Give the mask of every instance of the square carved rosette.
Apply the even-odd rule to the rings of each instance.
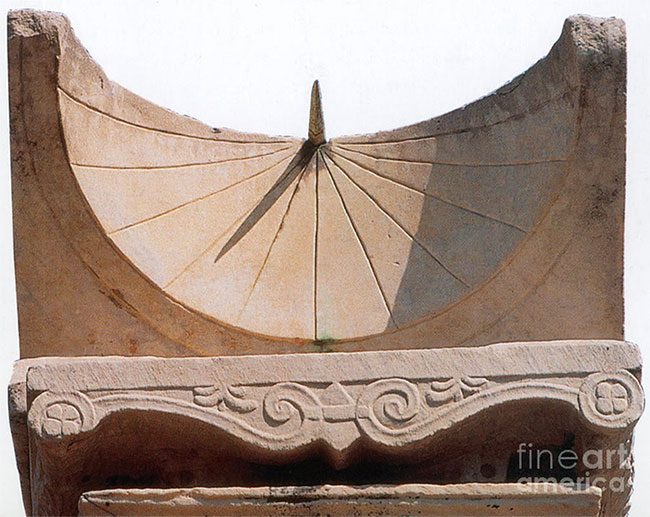
[[[511,343],[475,348],[381,352],[194,358],[149,358],[93,357],[18,361],[12,387],[14,435],[25,447],[17,449],[26,496],[35,513],[58,511],[74,510],[81,493],[105,486],[112,475],[125,485],[173,488],[175,483],[198,486],[227,484],[231,486],[278,482],[284,474],[283,465],[320,465],[318,474],[306,467],[301,479],[309,485],[337,479],[353,485],[375,482],[358,466],[377,461],[402,467],[395,476],[389,466],[382,481],[397,484],[405,482],[518,482],[513,462],[521,443],[536,446],[563,445],[580,455],[586,451],[629,447],[633,427],[643,410],[639,351],[633,344],[614,341],[561,341],[530,344]],[[632,466],[627,462],[586,472],[580,464],[573,473],[575,483],[586,477],[621,477],[629,486]],[[601,507],[619,511],[626,506],[630,487],[620,492],[602,489]],[[228,481],[207,470],[200,460],[187,454],[223,462]],[[186,457],[166,467],[156,464],[157,477],[151,478],[147,458]],[[250,472],[249,465],[265,465],[265,474]]]

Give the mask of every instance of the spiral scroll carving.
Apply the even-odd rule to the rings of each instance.
[[[406,426],[419,414],[421,407],[421,397],[417,385],[403,379],[394,378],[377,381],[369,385],[362,393],[357,402],[357,418],[362,426],[369,421],[385,431],[400,430]]]
[[[299,427],[306,420],[320,420],[322,417],[322,411],[320,402],[312,392],[306,387],[296,383],[287,382],[278,384],[272,387],[267,393],[263,401],[263,413],[265,421],[272,426],[295,425]]]
[[[43,392],[35,399],[29,411],[30,426],[39,437],[50,440],[59,439],[92,429],[100,419],[116,411],[131,409],[180,413],[206,421],[244,439],[272,449],[284,449],[301,446],[316,440],[331,442],[345,423],[346,445],[363,435],[375,442],[390,446],[399,447],[427,437],[479,412],[509,401],[538,399],[562,401],[575,407],[589,423],[606,432],[624,429],[634,424],[643,412],[643,392],[637,379],[627,371],[593,373],[582,380],[578,378],[565,382],[542,380],[499,382],[493,379],[462,377],[446,380],[389,378],[376,380],[365,386],[360,383],[317,385],[289,381],[267,386],[246,386],[208,385],[191,388],[189,400],[145,392],[117,393],[102,395],[93,399],[80,392]]]

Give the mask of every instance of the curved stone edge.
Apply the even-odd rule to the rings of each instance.
[[[22,357],[120,353],[136,355],[195,356],[211,353],[243,354],[272,348],[278,352],[298,351],[304,342],[244,333],[189,309],[166,296],[152,281],[138,271],[105,234],[79,188],[70,166],[61,120],[59,90],[65,90],[86,103],[131,123],[209,139],[268,139],[273,137],[211,127],[153,104],[111,81],[78,40],[67,18],[62,14],[25,9],[9,12],[8,20],[9,81],[11,132],[15,255]],[[61,274],[57,296],[44,292],[44,284],[38,278]],[[60,321],[60,328],[54,333],[51,325],[34,325],[41,319]],[[121,340],[133,343],[127,352]],[[64,303],[72,308],[68,311],[60,307]],[[44,255],[49,258],[46,265],[41,259]],[[61,313],[66,313],[65,322],[61,321]],[[290,138],[277,137],[279,142]]]
[[[99,109],[105,110],[116,116],[128,116],[129,121],[135,124],[152,125],[174,132],[183,132],[195,136],[214,139],[216,129],[220,136],[248,138],[260,137],[266,139],[273,138],[266,135],[240,132],[228,128],[214,128],[189,116],[178,113],[150,102],[109,79],[76,36],[67,16],[61,13],[31,9],[14,9],[7,13],[7,38],[16,40],[37,37],[45,37],[61,58],[56,78],[63,89]],[[115,97],[112,103],[106,102],[110,97]],[[275,137],[280,141],[286,137]]]
[[[466,130],[468,120],[474,123],[469,126],[478,128],[501,122],[508,114],[520,107],[522,98],[532,98],[545,92],[535,92],[536,87],[548,81],[562,81],[571,87],[577,88],[584,85],[584,74],[596,71],[599,66],[626,69],[626,36],[624,20],[616,18],[603,18],[586,15],[573,15],[565,20],[560,36],[551,48],[550,52],[527,70],[502,86],[480,98],[450,112],[436,117],[402,127],[369,134],[338,137],[334,140],[342,143],[349,142],[361,143],[366,142],[380,143],[384,140],[391,140],[406,134],[412,137],[433,136]],[[509,95],[516,90],[526,90],[525,96]],[[625,88],[625,73],[621,82],[615,86]],[[557,63],[563,63],[560,68]]]
[[[117,108],[129,113],[132,122],[214,139],[216,134],[206,125],[154,105],[110,81],[77,39],[66,17],[60,14],[30,10],[10,11],[8,19],[9,75],[11,117],[12,175],[16,272],[18,288],[22,356],[126,353],[124,346],[115,346],[115,332],[132,343],[131,354],[153,353],[169,356],[204,355],[203,351],[188,344],[187,336],[194,336],[193,343],[209,340],[223,353],[245,353],[251,347],[268,347],[271,341],[250,336],[247,343],[242,343],[241,334],[199,316],[160,294],[158,288],[136,271],[104,235],[75,182],[67,157],[65,140],[60,123],[58,92],[60,86],[75,93],[87,102],[105,103],[101,107],[113,114]],[[50,277],[54,273],[39,259],[47,255],[49,267],[57,271],[71,271],[57,283],[61,290],[55,297],[46,292],[38,277]],[[62,311],[67,314],[65,324],[55,336],[49,330],[52,326],[32,324],[42,318],[60,320]],[[236,139],[245,134],[224,129],[218,135]],[[23,291],[44,301],[35,305],[24,301]],[[295,349],[295,344],[289,343],[279,350]],[[102,320],[102,326],[88,323]],[[69,306],[70,311],[60,307],[63,303]],[[53,218],[52,211],[60,215]]]
[[[480,331],[468,335],[463,315],[452,315],[452,311],[408,328],[394,335],[394,341],[402,346],[440,335],[452,346],[472,346],[504,340],[504,336],[531,335],[536,324],[534,314],[542,314],[556,323],[542,333],[543,337],[563,338],[563,330],[585,317],[585,325],[570,330],[570,337],[596,338],[601,337],[623,339],[623,228],[625,169],[625,137],[626,62],[625,23],[619,19],[577,15],[566,20],[560,37],[547,56],[507,84],[488,95],[448,114],[395,130],[345,138],[356,142],[398,139],[407,133],[417,135],[454,133],[469,127],[482,128],[500,122],[521,105],[535,104],[534,99],[562,83],[577,91],[580,113],[577,122],[575,150],[572,154],[572,169],[566,188],[574,193],[558,203],[558,213],[548,221],[546,230],[553,243],[562,240],[565,246],[541,284],[533,285],[529,291],[518,293],[513,303],[506,304],[497,296],[477,311],[478,317],[485,319],[484,313],[499,312],[498,317],[486,322]],[[578,314],[584,302],[584,285],[589,285],[590,294],[598,301]],[[369,337],[358,348],[383,345],[378,338]],[[506,300],[513,295],[505,289],[501,297]],[[597,311],[602,316],[591,320]]]

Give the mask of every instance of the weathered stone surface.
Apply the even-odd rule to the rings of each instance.
[[[453,515],[622,515],[630,495],[632,430],[643,410],[640,355],[636,346],[623,341],[622,266],[625,123],[625,34],[621,20],[571,17],[548,56],[498,91],[447,115],[392,131],[327,140],[319,84],[313,86],[307,139],[265,136],[206,126],[153,105],[111,82],[80,45],[64,16],[25,10],[8,14],[13,199],[21,352],[9,390],[10,417],[26,510],[34,515],[105,514],[303,515],[367,513]],[[534,444],[549,448],[548,454],[621,451],[619,463],[590,465],[584,460],[570,468],[523,467],[520,455]],[[545,484],[537,478],[558,474],[573,488]]]
[[[407,485],[392,487],[355,487],[333,486],[309,487],[281,487],[163,490],[112,490],[84,493],[79,501],[80,516],[128,515],[149,516],[174,515],[237,516],[340,516],[361,515],[408,516],[417,515],[440,516],[538,516],[542,515],[595,517],[599,515],[601,493],[599,488],[580,490],[546,484],[465,484],[444,486],[426,485]]]
[[[144,482],[156,487],[256,485],[265,480],[262,467],[253,470],[248,464],[284,464],[300,474],[301,484],[338,480],[346,484],[413,482],[434,479],[441,484],[477,481],[512,482],[509,463],[520,442],[561,444],[572,433],[575,450],[629,446],[633,426],[643,410],[643,393],[639,383],[640,359],[636,346],[616,341],[519,343],[455,349],[200,358],[46,358],[21,361],[13,384],[15,434],[29,436],[31,472],[23,471],[24,486],[31,486],[31,503],[35,514],[72,511],[82,491],[105,488],[117,476],[126,487]],[[620,493],[604,492],[602,507],[617,514],[625,507],[630,487]],[[602,475],[631,478],[631,464],[603,471]],[[372,458],[385,465],[375,473],[356,466]],[[282,484],[292,480],[292,473],[278,471],[272,481]],[[316,472],[304,467],[304,461],[322,462]],[[480,472],[487,463],[492,474],[489,479]],[[400,465],[399,471],[391,470],[390,463]],[[19,457],[20,466],[29,462]]]
[[[512,340],[622,338],[622,244],[625,126],[625,38],[621,20],[571,17],[548,56],[495,93],[447,115],[392,131],[326,141],[319,91],[315,88],[308,140],[264,136],[208,127],[155,106],[112,83],[79,44],[63,16],[19,10],[9,15],[9,39],[15,241],[22,356],[61,355],[202,355],[465,346]]]

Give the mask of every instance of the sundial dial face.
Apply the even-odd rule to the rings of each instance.
[[[572,144],[576,95],[570,90],[523,113],[502,113],[491,124],[445,130],[436,119],[395,131],[326,141],[318,83],[313,88],[308,139],[276,138],[225,131],[202,136],[137,124],[82,101],[60,87],[59,100],[71,167],[80,188],[108,238],[131,263],[171,300],[209,319],[250,332],[275,338],[314,341],[354,339],[396,331],[443,313],[480,288],[508,264],[556,198],[564,180]],[[544,141],[529,138],[544,127]]]
[[[112,355],[205,356],[463,347],[524,340],[623,338],[622,276],[625,167],[625,74],[622,24],[577,20],[566,22],[561,36],[546,57],[501,88],[455,111],[395,130],[345,137],[326,135],[319,87],[314,86],[306,138],[274,137],[209,126],[150,103],[111,81],[77,40],[64,17],[23,12],[18,17],[21,28],[11,47],[12,194],[21,351],[25,357],[44,355]],[[591,42],[611,41],[606,56]]]

